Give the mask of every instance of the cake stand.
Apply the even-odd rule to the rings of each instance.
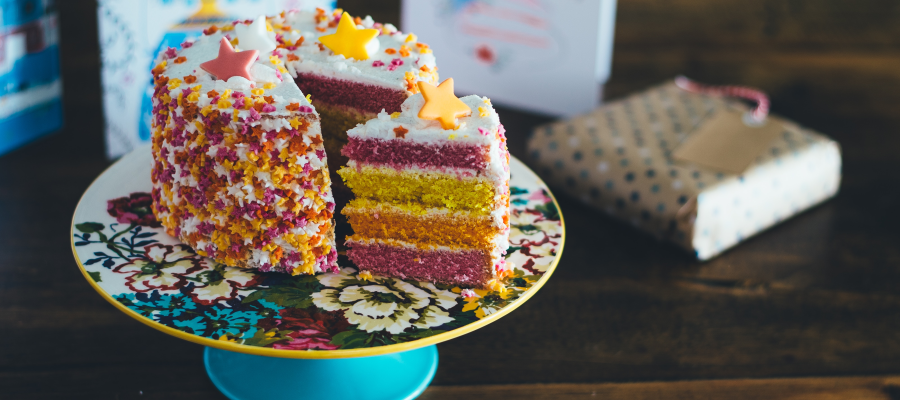
[[[150,148],[145,146],[122,158],[98,177],[83,195],[75,211],[71,229],[73,254],[85,278],[103,298],[131,317],[164,333],[206,346],[204,360],[209,378],[230,399],[279,398],[403,399],[417,397],[428,386],[438,367],[436,344],[482,328],[519,307],[546,283],[557,265],[564,243],[564,224],[557,203],[543,182],[519,160],[511,159],[511,246],[505,259],[513,267],[503,274],[499,290],[462,290],[458,287],[382,277],[362,278],[353,268],[345,267],[338,273],[298,276],[232,268],[195,254],[192,250],[164,232],[150,210]]]

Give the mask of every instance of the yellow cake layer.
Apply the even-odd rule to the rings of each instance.
[[[487,216],[495,207],[495,190],[487,180],[482,178],[463,178],[436,172],[400,172],[391,168],[382,168],[367,166],[361,168],[343,167],[338,172],[344,182],[358,198],[366,198],[396,205],[413,205],[417,203],[425,207],[445,208],[452,211],[470,211]]]
[[[356,235],[369,238],[402,240],[407,242],[454,247],[478,248],[491,249],[497,236],[501,233],[500,228],[493,226],[490,216],[467,213],[450,213],[428,212],[422,207],[394,207],[379,205],[375,201],[364,199],[354,199],[342,212],[347,217]]]

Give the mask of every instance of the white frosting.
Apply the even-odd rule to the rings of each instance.
[[[233,30],[236,32],[240,47],[244,50],[256,50],[261,53],[269,53],[274,50],[277,46],[274,32],[267,31],[266,16],[260,16],[249,25],[240,23],[235,25]]]
[[[272,26],[291,26],[291,31],[275,30],[294,43],[303,36],[303,44],[291,52],[301,60],[287,61],[286,53],[282,57],[287,63],[287,68],[294,77],[301,73],[311,73],[339,79],[346,79],[398,90],[407,90],[406,75],[408,71],[415,76],[415,80],[436,83],[437,77],[424,72],[419,68],[426,66],[430,71],[435,69],[435,59],[432,53],[423,53],[409,35],[398,31],[391,24],[386,24],[382,27],[380,35],[366,45],[370,57],[366,60],[347,59],[341,55],[336,55],[329,49],[319,50],[318,37],[335,33],[337,28],[328,26],[328,22],[340,16],[329,14],[326,21],[317,24],[315,12],[297,11],[289,11],[284,18],[276,16],[269,19]],[[371,28],[376,25],[368,15],[358,28]],[[404,58],[399,52],[401,45],[406,45],[410,54]],[[392,68],[393,60],[399,60],[402,64]],[[395,49],[397,53],[387,54],[386,49]],[[315,28],[324,29],[323,33]]]
[[[277,66],[267,57],[260,57],[251,65],[250,72],[252,82],[242,77],[232,77],[226,81],[217,79],[199,66],[203,63],[218,58],[221,37],[225,36],[221,31],[210,35],[206,35],[199,38],[188,47],[177,52],[176,57],[168,57],[165,52],[160,54],[160,61],[166,60],[167,64],[162,73],[170,79],[178,79],[183,82],[177,87],[170,89],[170,96],[175,99],[186,88],[202,87],[200,91],[198,105],[202,107],[210,104],[211,99],[207,95],[208,91],[214,90],[221,94],[227,90],[244,93],[249,98],[252,89],[263,89],[263,96],[272,96],[275,100],[272,104],[276,109],[264,115],[285,116],[292,114],[286,108],[291,102],[314,109],[291,77],[277,71]],[[252,112],[242,109],[238,111],[240,117],[246,117]],[[194,83],[184,82],[187,75],[197,78]],[[234,112],[234,107],[218,108],[222,112]],[[228,98],[227,101],[234,104],[236,99]],[[184,57],[184,62],[176,63],[180,57]],[[250,124],[254,126],[259,124],[261,120]],[[241,50],[239,44],[234,50]],[[274,88],[265,89],[268,84]]]
[[[395,118],[383,111],[375,118],[357,126],[348,131],[348,137],[356,137],[362,139],[382,139],[387,140],[397,138],[394,129],[401,126],[408,130],[404,139],[427,144],[456,143],[478,145],[489,145],[499,142],[495,134],[500,126],[499,117],[487,98],[474,95],[467,96],[460,99],[473,110],[469,117],[458,118],[459,123],[458,130],[443,129],[439,121],[422,119],[417,116],[424,103],[424,99],[420,93],[407,98],[401,106],[401,113]],[[486,116],[481,116],[482,111]]]

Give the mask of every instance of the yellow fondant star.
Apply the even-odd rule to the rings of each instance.
[[[367,60],[370,56],[370,52],[377,51],[377,42],[376,38],[380,31],[376,29],[358,29],[355,23],[348,13],[344,12],[338,24],[336,32],[333,34],[321,36],[319,40],[322,44],[330,49],[336,54],[344,55],[347,58],[353,58],[359,60]]]
[[[420,119],[439,120],[443,129],[457,129],[457,118],[471,115],[472,109],[454,95],[453,79],[449,78],[442,82],[437,87],[419,80],[417,85],[424,98],[425,102],[418,115]]]

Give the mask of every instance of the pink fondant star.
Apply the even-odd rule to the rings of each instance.
[[[225,37],[221,37],[220,46],[217,58],[201,64],[200,67],[207,72],[213,75],[219,80],[227,80],[235,76],[239,76],[253,81],[249,71],[258,54],[258,50],[252,50],[235,52],[230,42]]]

